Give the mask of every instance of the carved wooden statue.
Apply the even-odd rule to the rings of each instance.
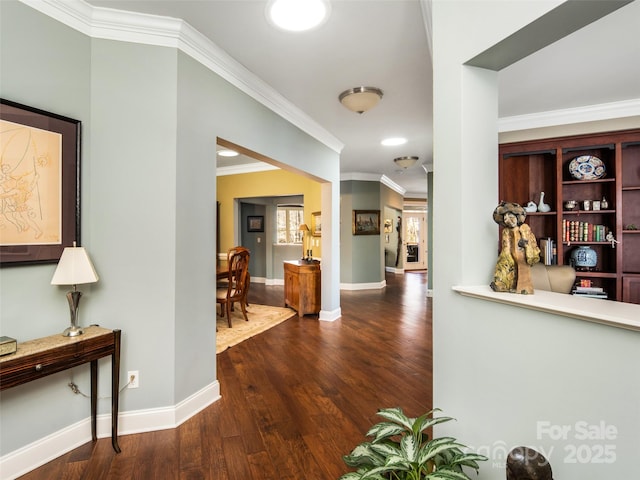
[[[525,209],[518,204],[510,202],[501,202],[494,211],[493,215],[494,221],[503,227],[501,252],[498,258],[491,287],[494,291],[524,294],[533,294],[533,287],[530,274],[530,267],[539,261],[540,250],[537,245],[535,236],[524,222],[526,215]]]

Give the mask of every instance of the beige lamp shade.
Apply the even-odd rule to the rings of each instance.
[[[339,100],[346,108],[359,114],[361,114],[376,106],[384,94],[380,89],[373,87],[356,87],[342,92],[339,96]]]
[[[74,247],[65,247],[51,282],[52,285],[72,285],[92,283],[97,282],[99,278],[91,261],[84,247],[76,247],[74,241]]]
[[[307,232],[311,230],[309,228],[306,224],[302,223],[304,224],[300,224],[299,229],[299,231]]]

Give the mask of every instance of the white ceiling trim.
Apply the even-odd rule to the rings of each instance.
[[[605,120],[609,120],[635,116],[640,116],[640,99],[634,99],[623,101],[580,107],[500,118],[498,121],[498,133],[538,128]]]
[[[267,84],[188,24],[182,20],[165,17],[94,7],[81,0],[20,0],[21,2],[50,17],[93,38],[98,38],[158,46],[177,48],[229,82],[237,88],[337,153],[341,152],[344,147],[343,143]]]
[[[268,171],[273,170],[278,170],[279,168],[269,164],[261,162],[245,164],[225,167],[218,167],[216,170],[216,176],[222,176],[238,174],[244,174],[251,173]]]
[[[341,174],[340,179],[342,181],[369,181],[378,182],[383,184],[400,194],[404,196],[406,190],[395,182],[385,175],[370,173],[355,172],[351,173],[345,173]]]

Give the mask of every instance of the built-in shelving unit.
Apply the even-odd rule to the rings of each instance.
[[[516,202],[524,206],[530,202],[539,203],[541,192],[544,192],[544,202],[551,206],[551,211],[527,213],[527,222],[538,239],[549,238],[555,243],[557,264],[572,264],[572,250],[582,245],[587,245],[597,252],[597,265],[593,268],[577,269],[577,279],[589,281],[591,285],[603,288],[611,300],[640,304],[640,215],[640,130],[621,131],[502,144],[499,150],[499,200]],[[587,155],[600,159],[606,170],[604,177],[593,179],[575,179],[568,168],[573,159]],[[573,199],[577,204],[570,209],[565,203]]]

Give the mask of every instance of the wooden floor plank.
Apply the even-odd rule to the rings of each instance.
[[[317,316],[294,317],[273,328],[218,355],[217,366],[222,398],[175,429],[123,436],[119,440],[122,454],[113,453],[110,439],[102,439],[82,446],[23,476],[22,480],[80,479],[107,480],[126,479],[157,480],[334,480],[349,470],[341,459],[364,439],[369,426],[381,420],[376,414],[379,408],[401,406],[409,416],[417,416],[432,408],[432,358],[431,301],[427,298],[426,272],[386,276],[387,285],[384,289],[341,292],[342,317],[334,322],[319,321]],[[251,288],[252,302],[280,306],[283,302],[283,287],[257,284]]]

